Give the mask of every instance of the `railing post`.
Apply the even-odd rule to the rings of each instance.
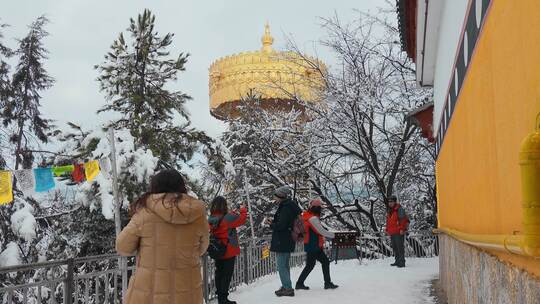
[[[359,236],[358,241],[358,247],[355,247],[355,249],[357,252],[357,260],[358,258],[361,265],[363,260],[362,249],[363,251],[362,244],[362,238],[363,237]]]
[[[244,252],[244,282],[246,285],[249,284],[250,280],[249,273],[250,275],[249,267],[250,265],[249,260],[252,252],[251,247],[251,245],[247,245],[247,246],[243,252]]]
[[[210,303],[209,302],[209,287],[208,262],[208,257],[205,253],[202,258],[203,266],[203,294],[205,301],[206,304]]]
[[[127,257],[120,257],[119,262],[120,262],[120,266],[122,279],[122,299],[126,296],[128,284],[128,276]]]
[[[75,259],[71,258],[67,260],[67,274],[66,278],[64,282],[64,303],[67,304],[72,304],[73,300],[74,282],[74,260]]]

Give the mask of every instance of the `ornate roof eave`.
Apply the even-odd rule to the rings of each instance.
[[[398,19],[398,25],[399,29],[402,48],[407,54],[415,63],[416,60],[416,26],[417,18],[416,14],[417,8],[417,0],[396,0],[397,11]]]
[[[434,103],[430,102],[410,112],[405,116],[405,120],[409,121],[412,124],[419,128],[421,131],[422,136],[432,143],[435,141],[433,131],[433,117]]]

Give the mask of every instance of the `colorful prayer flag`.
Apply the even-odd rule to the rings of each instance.
[[[91,181],[99,174],[100,170],[99,163],[97,160],[92,160],[94,161],[87,162],[84,166],[86,179],[89,181]]]
[[[30,193],[35,191],[35,181],[34,174],[33,170],[29,169],[23,169],[25,170],[20,170],[14,171],[14,177],[15,177],[18,189],[22,191],[26,194]]]
[[[83,181],[85,176],[84,169],[84,165],[82,164],[74,164],[74,170],[72,173],[73,180],[77,183],[79,183]]]
[[[262,250],[262,259],[265,259],[269,257],[270,255],[270,250],[268,245],[265,245]]]
[[[103,175],[107,178],[110,178],[111,174],[111,163],[108,157],[106,157],[99,160],[99,166]]]
[[[54,188],[55,185],[53,175],[51,168],[36,168],[38,169],[34,169],[35,185],[35,191],[38,192],[44,192]]]
[[[0,205],[6,204],[9,203],[13,201],[12,182],[12,175],[10,171],[0,171]]]
[[[55,176],[61,176],[67,173],[70,173],[74,171],[74,166],[72,165],[65,165],[67,166],[63,166],[53,167],[52,170]]]

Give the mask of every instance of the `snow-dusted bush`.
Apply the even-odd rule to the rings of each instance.
[[[35,209],[29,204],[20,198],[16,198],[14,204],[16,210],[11,216],[11,228],[15,235],[27,242],[31,242],[36,236],[36,232],[37,224],[36,220],[33,214]]]

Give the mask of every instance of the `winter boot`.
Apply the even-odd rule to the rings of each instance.
[[[276,296],[277,295],[283,291],[284,289],[284,287],[280,287],[279,289],[275,291]]]
[[[309,290],[310,288],[303,283],[301,283],[297,282],[295,286],[295,289],[298,290]]]
[[[333,284],[335,283],[330,282],[329,283],[325,283],[324,288],[325,289],[335,289],[339,287],[340,286]]]
[[[276,296],[281,297],[283,296],[294,297],[295,295],[294,289],[291,288],[291,289],[284,288],[275,292]]]
[[[397,262],[393,262],[395,263],[390,264],[390,266],[397,266],[398,265]]]

